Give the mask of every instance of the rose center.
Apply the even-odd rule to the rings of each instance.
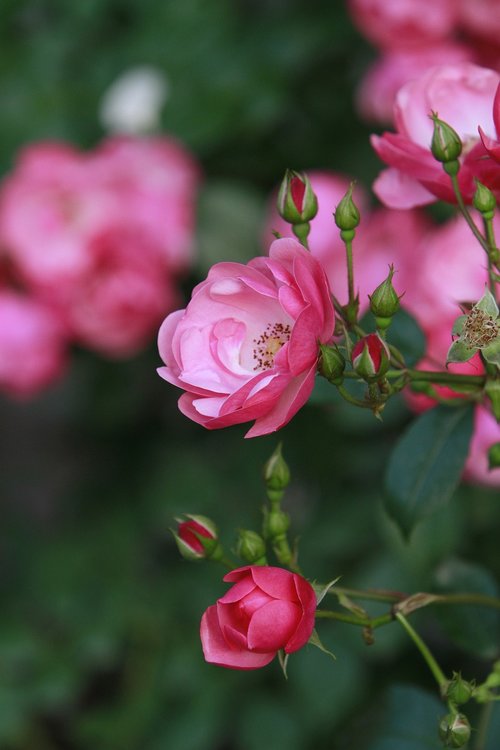
[[[478,308],[473,308],[467,317],[464,326],[462,334],[463,338],[468,345],[475,348],[480,348],[485,346],[498,337],[500,333],[497,321],[494,318]]]
[[[264,331],[257,337],[253,339],[253,347],[252,351],[255,364],[253,368],[254,371],[271,369],[274,364],[274,358],[277,352],[281,349],[283,345],[289,341],[291,333],[291,328],[289,324],[279,323],[268,323]]]

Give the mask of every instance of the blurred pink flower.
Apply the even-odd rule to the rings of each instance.
[[[406,83],[422,76],[429,68],[440,65],[475,61],[475,54],[472,48],[463,44],[448,42],[441,42],[434,44],[427,44],[417,48],[389,50],[373,63],[363,78],[356,94],[357,108],[362,117],[368,121],[389,124],[393,124],[394,105],[397,92]]]
[[[472,34],[491,40],[498,46],[500,34],[500,5],[497,0],[461,0],[457,0],[458,11],[460,24],[464,30]]]
[[[455,0],[399,0],[349,0],[348,5],[354,22],[366,38],[378,46],[391,49],[406,49],[414,45],[420,46],[444,39],[451,34],[455,26],[456,18],[456,7]]]
[[[167,310],[172,309],[177,298],[169,276],[165,271],[157,246],[151,244],[148,238],[119,226],[96,235],[89,241],[87,251],[92,261],[92,272],[82,276],[78,283],[65,285],[52,293],[52,299],[56,300],[65,314],[68,325],[75,339],[81,343],[110,357],[126,357],[132,355],[145,345]]]
[[[58,378],[64,370],[66,341],[64,329],[57,317],[49,308],[34,299],[8,289],[0,289],[0,389],[12,396],[27,397],[34,395]]]
[[[383,203],[392,208],[407,208],[433,202],[437,199],[455,202],[450,179],[432,155],[430,148],[433,130],[429,114],[434,111],[457,131],[462,140],[464,147],[458,179],[465,201],[470,202],[475,189],[474,176],[500,194],[500,170],[492,160],[484,159],[486,151],[478,136],[478,127],[481,126],[487,137],[494,138],[496,133],[492,112],[495,93],[500,79],[500,75],[494,71],[468,63],[431,68],[419,78],[404,85],[396,95],[395,112],[396,133],[385,133],[381,136],[372,136],[372,144],[379,157],[391,167],[381,173],[374,184],[374,191]]]
[[[313,587],[301,576],[281,568],[266,566],[246,566],[232,571],[224,576],[224,581],[234,584],[223,597],[205,611],[201,621],[200,632],[204,655],[207,662],[228,668],[247,670],[260,668],[270,663],[281,648],[287,654],[294,653],[305,645],[311,636],[314,628],[316,605],[316,597]]]
[[[212,430],[256,419],[246,437],[264,435],[283,427],[306,402],[313,388],[318,358],[318,345],[330,340],[333,334],[334,316],[327,279],[321,266],[296,240],[284,238],[273,242],[268,257],[257,257],[245,265],[238,263],[219,263],[212,267],[207,278],[195,288],[187,308],[170,314],[159,331],[159,352],[166,366],[158,369],[162,377],[186,391],[179,400],[179,407],[186,416]]]

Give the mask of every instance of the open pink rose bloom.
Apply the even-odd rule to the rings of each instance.
[[[433,111],[457,132],[463,144],[458,182],[465,201],[470,203],[476,188],[474,178],[478,179],[496,193],[500,195],[500,170],[497,163],[490,157],[478,134],[481,127],[483,140],[495,140],[497,133],[493,116],[493,102],[500,79],[498,72],[467,63],[432,68],[419,78],[404,85],[397,93],[394,114],[397,133],[386,132],[381,136],[372,136],[372,144],[378,156],[390,167],[379,175],[374,184],[374,191],[383,203],[392,208],[408,208],[433,202],[437,199],[455,203],[451,181],[439,162],[434,159],[430,149],[434,125],[428,115]]]
[[[303,577],[281,568],[265,566],[247,566],[232,571],[224,577],[224,581],[234,583],[233,587],[213,605],[208,608],[202,618],[200,631],[205,661],[221,666],[244,670],[260,668],[271,662],[281,648],[288,654],[298,650],[306,644],[313,632],[316,606],[316,597],[313,588]]]
[[[306,401],[313,388],[320,343],[327,343],[333,335],[334,313],[326,275],[319,262],[294,239],[279,239],[271,245],[269,257],[258,257],[246,264],[223,262],[212,267],[207,278],[195,288],[187,308],[170,314],[159,331],[159,352],[166,366],[157,370],[163,378],[187,391],[179,399],[179,407],[186,416],[212,430],[256,419],[246,436],[252,437],[272,432],[284,426]]]

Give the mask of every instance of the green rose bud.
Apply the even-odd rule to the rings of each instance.
[[[390,324],[392,316],[396,313],[400,305],[400,299],[392,284],[392,280],[394,273],[394,265],[389,265],[389,273],[387,277],[375,290],[371,296],[369,294],[370,304],[370,310],[377,320],[377,327],[383,329],[387,328]]]
[[[458,134],[452,127],[442,120],[439,119],[437,113],[433,112],[430,116],[434,124],[433,134],[431,144],[431,150],[435,159],[443,164],[452,166],[452,172],[456,166],[457,173],[459,168],[458,159],[462,151],[462,143]]]
[[[469,682],[463,679],[460,673],[454,673],[452,679],[448,684],[446,691],[446,698],[450,700],[457,705],[461,705],[467,703],[472,696],[473,690],[473,685]]]
[[[343,239],[353,239],[355,228],[360,224],[360,213],[352,198],[352,195],[355,183],[352,182],[347,192],[338,205],[335,211],[334,216],[335,222],[337,226],[341,231],[341,235]],[[344,237],[344,232],[348,234]]]
[[[489,467],[490,470],[500,467],[500,441],[490,446],[488,453],[488,457]]]
[[[236,548],[236,554],[246,562],[252,565],[266,565],[266,546],[264,541],[260,535],[251,530],[240,530]]]
[[[477,180],[476,181],[476,190],[473,199],[473,204],[476,209],[483,214],[485,218],[489,219],[493,218],[496,205],[496,199],[491,190]]]
[[[320,374],[324,376],[329,382],[336,385],[340,385],[343,380],[343,375],[346,364],[345,359],[336,345],[329,346],[325,345],[320,345],[320,358],[318,367]]]
[[[268,492],[278,492],[282,494],[288,485],[290,480],[290,471],[288,466],[282,455],[280,443],[264,466],[264,479]]]

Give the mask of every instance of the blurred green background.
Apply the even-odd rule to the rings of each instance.
[[[365,646],[358,631],[345,625],[320,623],[320,636],[337,657],[335,663],[310,646],[292,658],[287,682],[276,664],[256,673],[234,672],[204,664],[197,627],[203,610],[225,591],[222,567],[181,561],[168,529],[182,512],[207,514],[218,523],[225,545],[232,547],[237,526],[258,528],[264,494],[260,470],[277,443],[276,435],[244,442],[244,427],[210,433],[182,418],[176,408],[177,393],[157,376],[158,357],[153,341],[148,351],[128,362],[109,362],[83,351],[75,351],[67,379],[28,404],[1,399],[0,654],[0,747],[4,750],[291,750],[363,748],[370,750],[417,750],[440,747],[434,727],[443,710],[429,674],[396,623],[378,632],[375,645]],[[374,53],[354,30],[342,2],[327,0],[182,0],[84,0],[3,0],[0,18],[0,168],[9,171],[18,149],[28,142],[56,137],[90,148],[104,136],[97,115],[102,92],[126,69],[142,63],[157,66],[170,80],[170,96],[162,114],[162,128],[187,143],[205,169],[197,229],[198,263],[185,287],[185,294],[215,260],[245,260],[261,252],[260,238],[266,198],[286,168],[326,168],[346,172],[368,184],[378,169],[367,138],[369,132],[353,111],[353,89]],[[464,486],[447,509],[422,524],[407,545],[381,509],[383,468],[399,431],[411,418],[401,401],[392,404],[384,423],[350,410],[320,392],[280,435],[293,478],[286,502],[300,546],[301,565],[309,577],[327,581],[340,575],[345,586],[373,586],[411,591],[432,589],[443,570],[461,587],[494,593],[500,562],[497,494]],[[498,621],[481,612],[453,618],[414,617],[449,671],[462,668],[466,676],[484,677],[497,648]],[[499,747],[500,715],[496,710],[488,750]]]

